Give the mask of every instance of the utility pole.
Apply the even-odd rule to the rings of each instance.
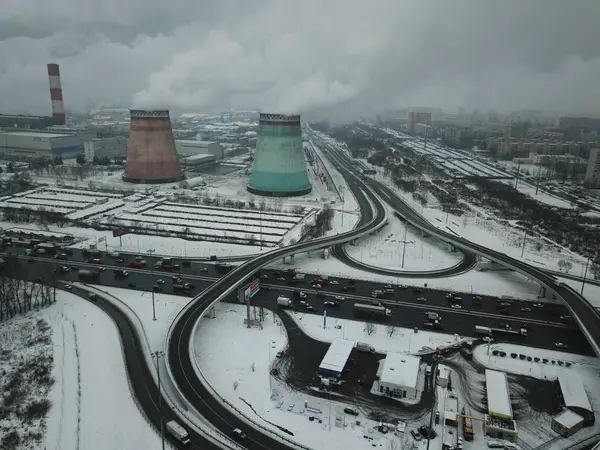
[[[152,301],[153,319],[154,321],[157,320],[156,317],[155,300],[155,296],[154,285],[152,288]]]
[[[403,242],[402,264],[402,266],[400,267],[404,268],[405,256],[406,243],[407,235],[407,231],[408,223],[406,219],[405,222],[405,230]]]
[[[521,258],[523,258],[526,243],[527,231],[526,229],[524,235],[523,239],[523,243],[522,247]]]
[[[587,276],[588,269],[590,261],[590,259],[588,258],[586,263],[584,275],[581,289],[580,294],[581,295],[583,295],[583,293]]]
[[[345,197],[344,186],[342,185],[340,185],[338,189],[339,190],[342,202],[342,213],[341,224],[343,228],[344,211],[345,205]]]
[[[156,368],[157,374],[158,394],[159,410],[160,426],[160,430],[161,436],[162,450],[165,450],[164,427],[164,423],[162,411],[162,399],[161,390],[160,375],[159,362],[160,358],[164,356],[164,353],[161,351],[155,351],[152,355],[156,357]]]
[[[535,195],[537,195],[538,194],[539,188],[541,177],[541,170],[542,166],[540,165],[538,172],[538,177],[536,185],[536,190]]]

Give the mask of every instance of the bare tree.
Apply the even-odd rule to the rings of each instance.
[[[375,324],[371,322],[366,322],[365,325],[365,331],[369,336],[374,334],[376,330]]]
[[[564,268],[566,273],[569,273],[573,266],[572,262],[568,261],[565,261]]]
[[[387,332],[389,337],[392,337],[394,334],[396,330],[396,327],[393,325],[391,324],[387,326],[386,329]]]
[[[561,271],[565,268],[566,262],[566,261],[562,259],[558,261],[558,266],[560,271]]]

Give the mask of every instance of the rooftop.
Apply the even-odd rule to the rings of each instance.
[[[194,155],[188,156],[183,158],[184,161],[191,161],[207,159],[215,159],[215,156],[212,154],[196,154],[198,155]]]
[[[418,378],[420,362],[420,358],[406,354],[388,353],[384,362],[379,382],[412,388],[416,388]]]
[[[60,138],[72,136],[72,133],[54,133],[34,132],[17,131],[13,132],[6,132],[2,134],[5,134],[15,136],[31,137],[48,138],[46,139],[56,138]]]
[[[559,376],[559,382],[565,405],[570,408],[575,407],[591,412],[593,411],[587,394],[580,378],[576,373],[571,372],[568,377],[566,376]]]
[[[336,373],[338,374],[342,372],[346,364],[350,354],[355,345],[355,341],[353,341],[342,339],[335,339],[330,346],[319,367],[320,370]]]
[[[186,146],[192,146],[205,147],[211,144],[216,144],[216,142],[210,141],[190,140],[179,140],[179,139],[175,142]]]
[[[498,371],[486,369],[486,386],[488,402],[488,411],[490,415],[494,415],[509,419],[513,417],[512,409],[506,373]]]
[[[553,420],[559,423],[564,427],[569,429],[572,428],[584,420],[580,415],[566,408],[564,411],[555,416]]]

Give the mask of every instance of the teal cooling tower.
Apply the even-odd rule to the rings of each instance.
[[[300,115],[265,114],[261,113],[259,121],[259,133],[250,181],[247,187],[248,191],[254,194],[266,196],[298,196],[310,193],[312,189],[310,183],[304,155],[301,127]]]

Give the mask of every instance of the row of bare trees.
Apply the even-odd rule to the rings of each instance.
[[[35,309],[43,307],[55,302],[56,298],[56,277],[49,267],[48,271],[36,272],[35,276],[27,276],[28,272],[19,259],[11,258],[2,265],[0,272],[0,322],[19,314],[23,314]]]

